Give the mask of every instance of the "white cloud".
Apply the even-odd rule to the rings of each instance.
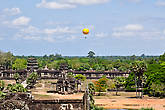
[[[56,42],[56,40],[52,37],[48,36],[42,39],[45,40],[49,42]]]
[[[41,40],[42,39],[41,36],[42,32],[41,34],[42,31],[36,27],[32,26],[27,26],[29,27],[25,27],[20,29],[19,30],[16,34],[14,38],[17,39],[17,38],[21,39],[30,40]]]
[[[62,27],[64,28],[60,27],[58,27],[54,29],[44,29],[44,33],[47,34],[65,34],[70,33],[71,34],[76,33],[76,31],[71,29],[68,27]]]
[[[24,38],[22,39],[29,40],[40,40],[42,38],[38,36],[32,36],[24,35],[26,36],[19,36]]]
[[[101,33],[97,33],[96,32],[95,37],[100,38],[108,37],[108,34],[107,33],[99,32]]]
[[[165,1],[157,1],[156,4],[158,6],[165,6]]]
[[[129,31],[139,31],[143,30],[144,27],[142,25],[138,24],[128,24],[128,25],[121,27],[114,28],[114,30],[120,31],[124,30]]]
[[[63,9],[74,8],[77,6],[70,4],[62,3],[58,3],[54,1],[55,2],[46,2],[46,0],[42,0],[42,2],[36,5],[38,8],[43,8],[56,9]]]
[[[42,40],[50,42],[58,42],[69,41],[67,40],[71,41],[77,38],[76,35],[77,31],[76,33],[76,29],[74,26],[73,28],[69,27],[59,27],[51,29],[46,28],[44,29],[40,29],[36,27],[32,26],[27,26],[29,27],[24,27],[20,28],[18,32],[16,34],[14,38],[17,39],[32,40]]]
[[[114,32],[113,31],[112,36],[117,37],[129,37],[134,36],[134,33],[133,32],[129,32],[125,31],[127,32],[123,31],[124,32],[120,31],[122,32]]]
[[[85,5],[99,4],[105,3],[109,1],[110,0],[64,0],[68,3],[74,4]]]
[[[130,25],[126,25],[124,28],[127,30],[138,31],[143,30],[143,26],[138,24],[128,24]]]
[[[16,15],[21,13],[21,10],[18,8],[6,8],[2,11],[6,14],[9,15]]]
[[[118,38],[123,38],[121,37],[128,38],[133,38],[148,39],[165,39],[165,36],[164,37],[163,33],[165,34],[165,32],[161,31],[162,30],[152,29],[148,30],[144,29],[145,28],[141,25],[136,25],[138,24],[134,25],[130,25],[131,24],[121,27],[114,28],[113,33],[112,31],[112,36]]]
[[[143,38],[144,39],[150,39],[148,40],[155,39],[165,39],[165,37],[164,37],[162,32],[160,31],[146,31],[139,33],[139,35],[138,36]]]
[[[28,25],[28,23],[29,23],[31,19],[27,17],[23,16],[22,16],[18,18],[17,18],[14,20],[12,22],[13,25]]]
[[[27,28],[22,28],[20,31],[23,33],[31,34],[30,33],[32,34],[33,33],[40,33],[40,30],[37,28],[33,26],[28,26]]]
[[[71,41],[76,39],[79,38],[74,35],[71,36],[67,37],[66,40],[70,40]]]
[[[63,9],[76,8],[78,4],[79,5],[87,5],[100,4],[105,3],[111,0],[59,0],[58,2],[54,1],[48,2],[46,0],[42,0],[41,3],[37,4],[36,7],[41,8],[57,9]]]

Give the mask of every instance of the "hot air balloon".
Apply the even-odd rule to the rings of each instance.
[[[84,36],[85,35],[89,34],[89,29],[85,28],[84,28],[82,32],[83,32]],[[86,35],[85,38],[87,38]]]

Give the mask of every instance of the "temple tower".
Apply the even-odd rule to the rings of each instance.
[[[27,63],[27,70],[31,71],[32,72],[36,71],[38,68],[38,64],[36,59],[31,57],[32,58],[28,58]]]

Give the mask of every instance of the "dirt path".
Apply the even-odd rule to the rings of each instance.
[[[149,108],[154,108],[156,110],[165,110],[165,99],[154,98],[146,96],[142,99],[139,99],[133,98],[135,95],[135,93],[127,92],[123,92],[119,93],[121,95],[119,96],[115,96],[114,94],[116,93],[110,93],[105,96],[97,96],[93,97],[95,98],[95,103],[97,106],[101,106],[108,109],[121,109],[123,108],[128,109],[132,109]]]
[[[156,110],[165,110],[165,99],[95,99],[95,103],[96,105],[104,107],[104,108],[119,109],[123,108],[128,109],[130,108],[131,109],[149,108],[154,108]]]

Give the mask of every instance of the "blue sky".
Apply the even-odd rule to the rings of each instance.
[[[11,51],[15,55],[37,55],[54,54],[59,53],[65,56],[82,56],[86,55],[90,50],[94,51],[98,55],[110,56],[113,55],[140,55],[144,53],[146,55],[159,55],[165,53],[165,0],[1,0],[0,7],[0,50],[5,51]],[[82,33],[82,28],[89,28],[90,32],[87,36],[87,40]]]

